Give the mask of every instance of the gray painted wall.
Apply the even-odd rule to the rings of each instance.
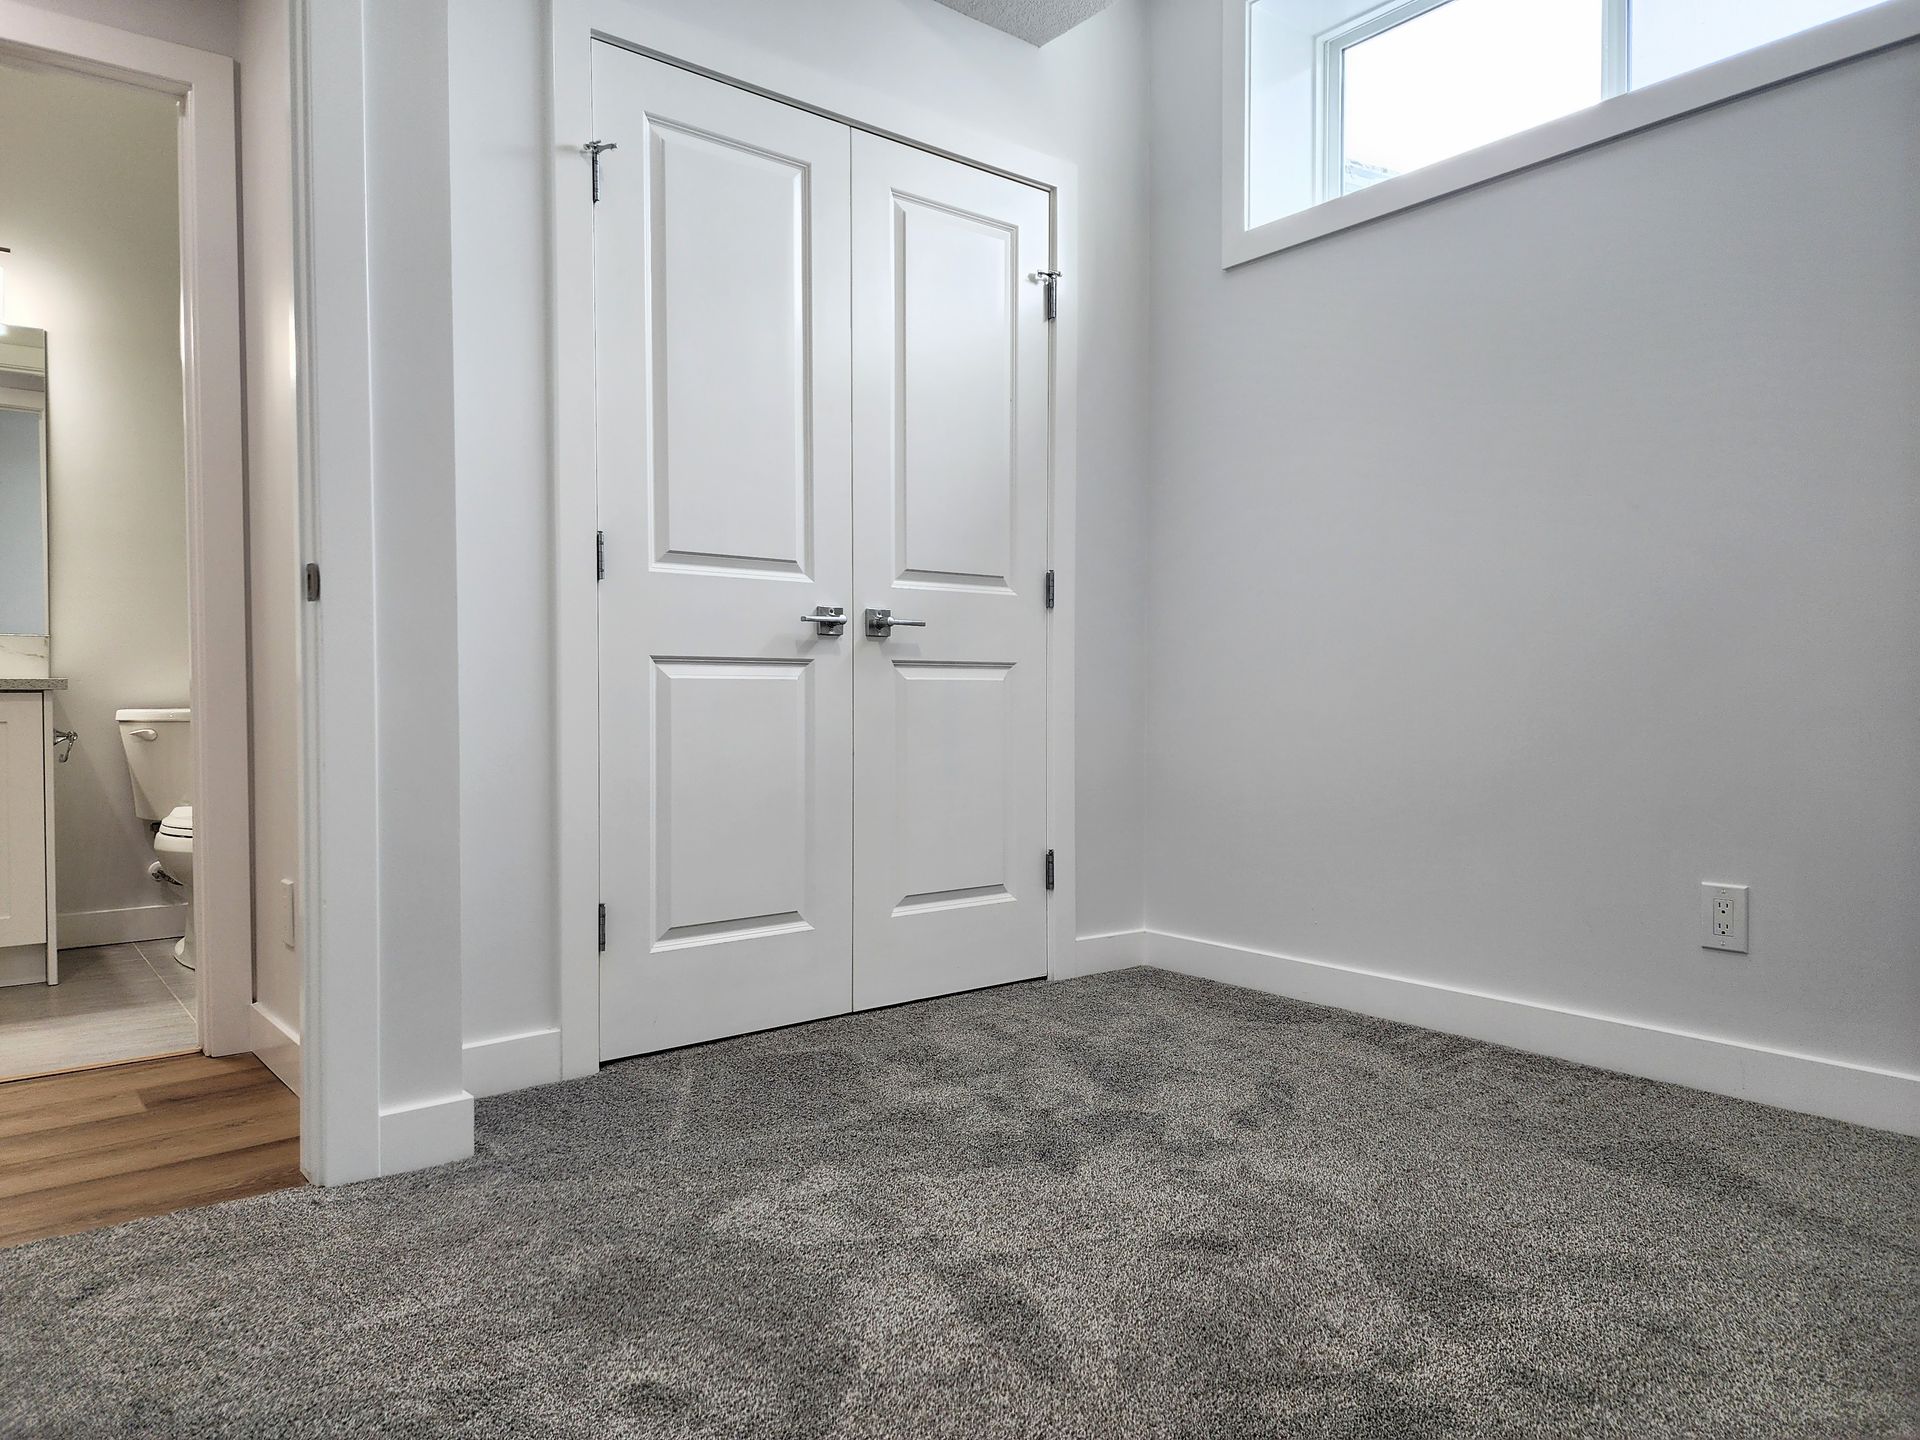
[[[1920,46],[1871,59],[1227,273],[1219,269],[1220,7],[1216,0],[1160,0],[1153,21],[1153,453],[1147,857],[1149,922],[1156,929],[1871,1065],[1920,1066],[1920,341]],[[1752,954],[1725,956],[1698,948],[1700,881],[1752,885]]]

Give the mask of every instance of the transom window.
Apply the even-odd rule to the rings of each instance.
[[[1902,0],[1396,0],[1364,6],[1353,0],[1245,0],[1245,227],[1250,230],[1325,202],[1341,199],[1624,95],[1862,11],[1913,9]]]
[[[1346,194],[1580,109],[1624,90],[1624,0],[1401,0],[1338,27],[1320,37],[1316,76],[1321,96],[1321,172],[1317,200]],[[1619,14],[1619,38],[1605,22]]]

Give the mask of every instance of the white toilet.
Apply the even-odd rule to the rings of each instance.
[[[193,859],[193,767],[189,708],[129,709],[115,712],[131,775],[136,815],[159,824],[154,843],[157,877],[179,885],[186,907],[185,932],[174,948],[174,959],[189,969],[194,968],[194,923],[192,907]]]

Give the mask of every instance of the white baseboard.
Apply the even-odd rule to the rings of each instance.
[[[44,984],[47,978],[47,958],[45,944],[0,947],[0,987],[29,984]]]
[[[466,1042],[463,1047],[463,1080],[469,1094],[477,1098],[554,1082],[562,1078],[560,1031],[552,1027],[524,1033]]]
[[[249,1048],[296,1096],[302,1092],[301,1049],[299,1036],[257,1001],[250,1006],[248,1020]]]
[[[151,940],[174,939],[184,935],[188,906],[179,904],[153,905],[64,913],[58,916],[58,943],[62,950]]]
[[[1909,1135],[1920,1135],[1920,1076],[1636,1022],[1151,930],[1146,933],[1146,962],[1166,969],[1665,1082]]]
[[[473,1096],[464,1090],[453,1095],[409,1106],[382,1110],[379,1125],[380,1172],[383,1176],[436,1166],[470,1157],[474,1152]]]
[[[1063,979],[1146,964],[1148,931],[1142,929],[1078,937],[1071,953],[1052,975],[1052,979]]]

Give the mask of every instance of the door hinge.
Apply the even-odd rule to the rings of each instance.
[[[1045,861],[1045,889],[1051,891],[1055,889],[1056,868],[1055,863],[1055,852],[1051,848],[1046,852]]]
[[[597,922],[597,944],[599,952],[605,952],[607,948],[607,908],[603,902],[598,905]]]
[[[596,204],[600,201],[601,181],[601,157],[603,152],[614,150],[618,148],[617,142],[607,142],[596,140],[583,145],[582,150],[590,157],[591,167],[591,201]]]
[[[1055,571],[1050,569],[1046,572],[1045,583],[1045,608],[1052,610],[1056,605],[1056,576]]]
[[[307,562],[304,568],[304,589],[305,599],[310,602],[317,602],[321,595],[321,574],[319,565],[314,562]]]
[[[1034,278],[1043,285],[1043,316],[1046,321],[1051,322],[1057,320],[1059,307],[1059,290],[1063,272],[1055,270],[1034,272]]]
[[[596,532],[596,580],[604,580],[606,567],[605,542],[604,530]]]

